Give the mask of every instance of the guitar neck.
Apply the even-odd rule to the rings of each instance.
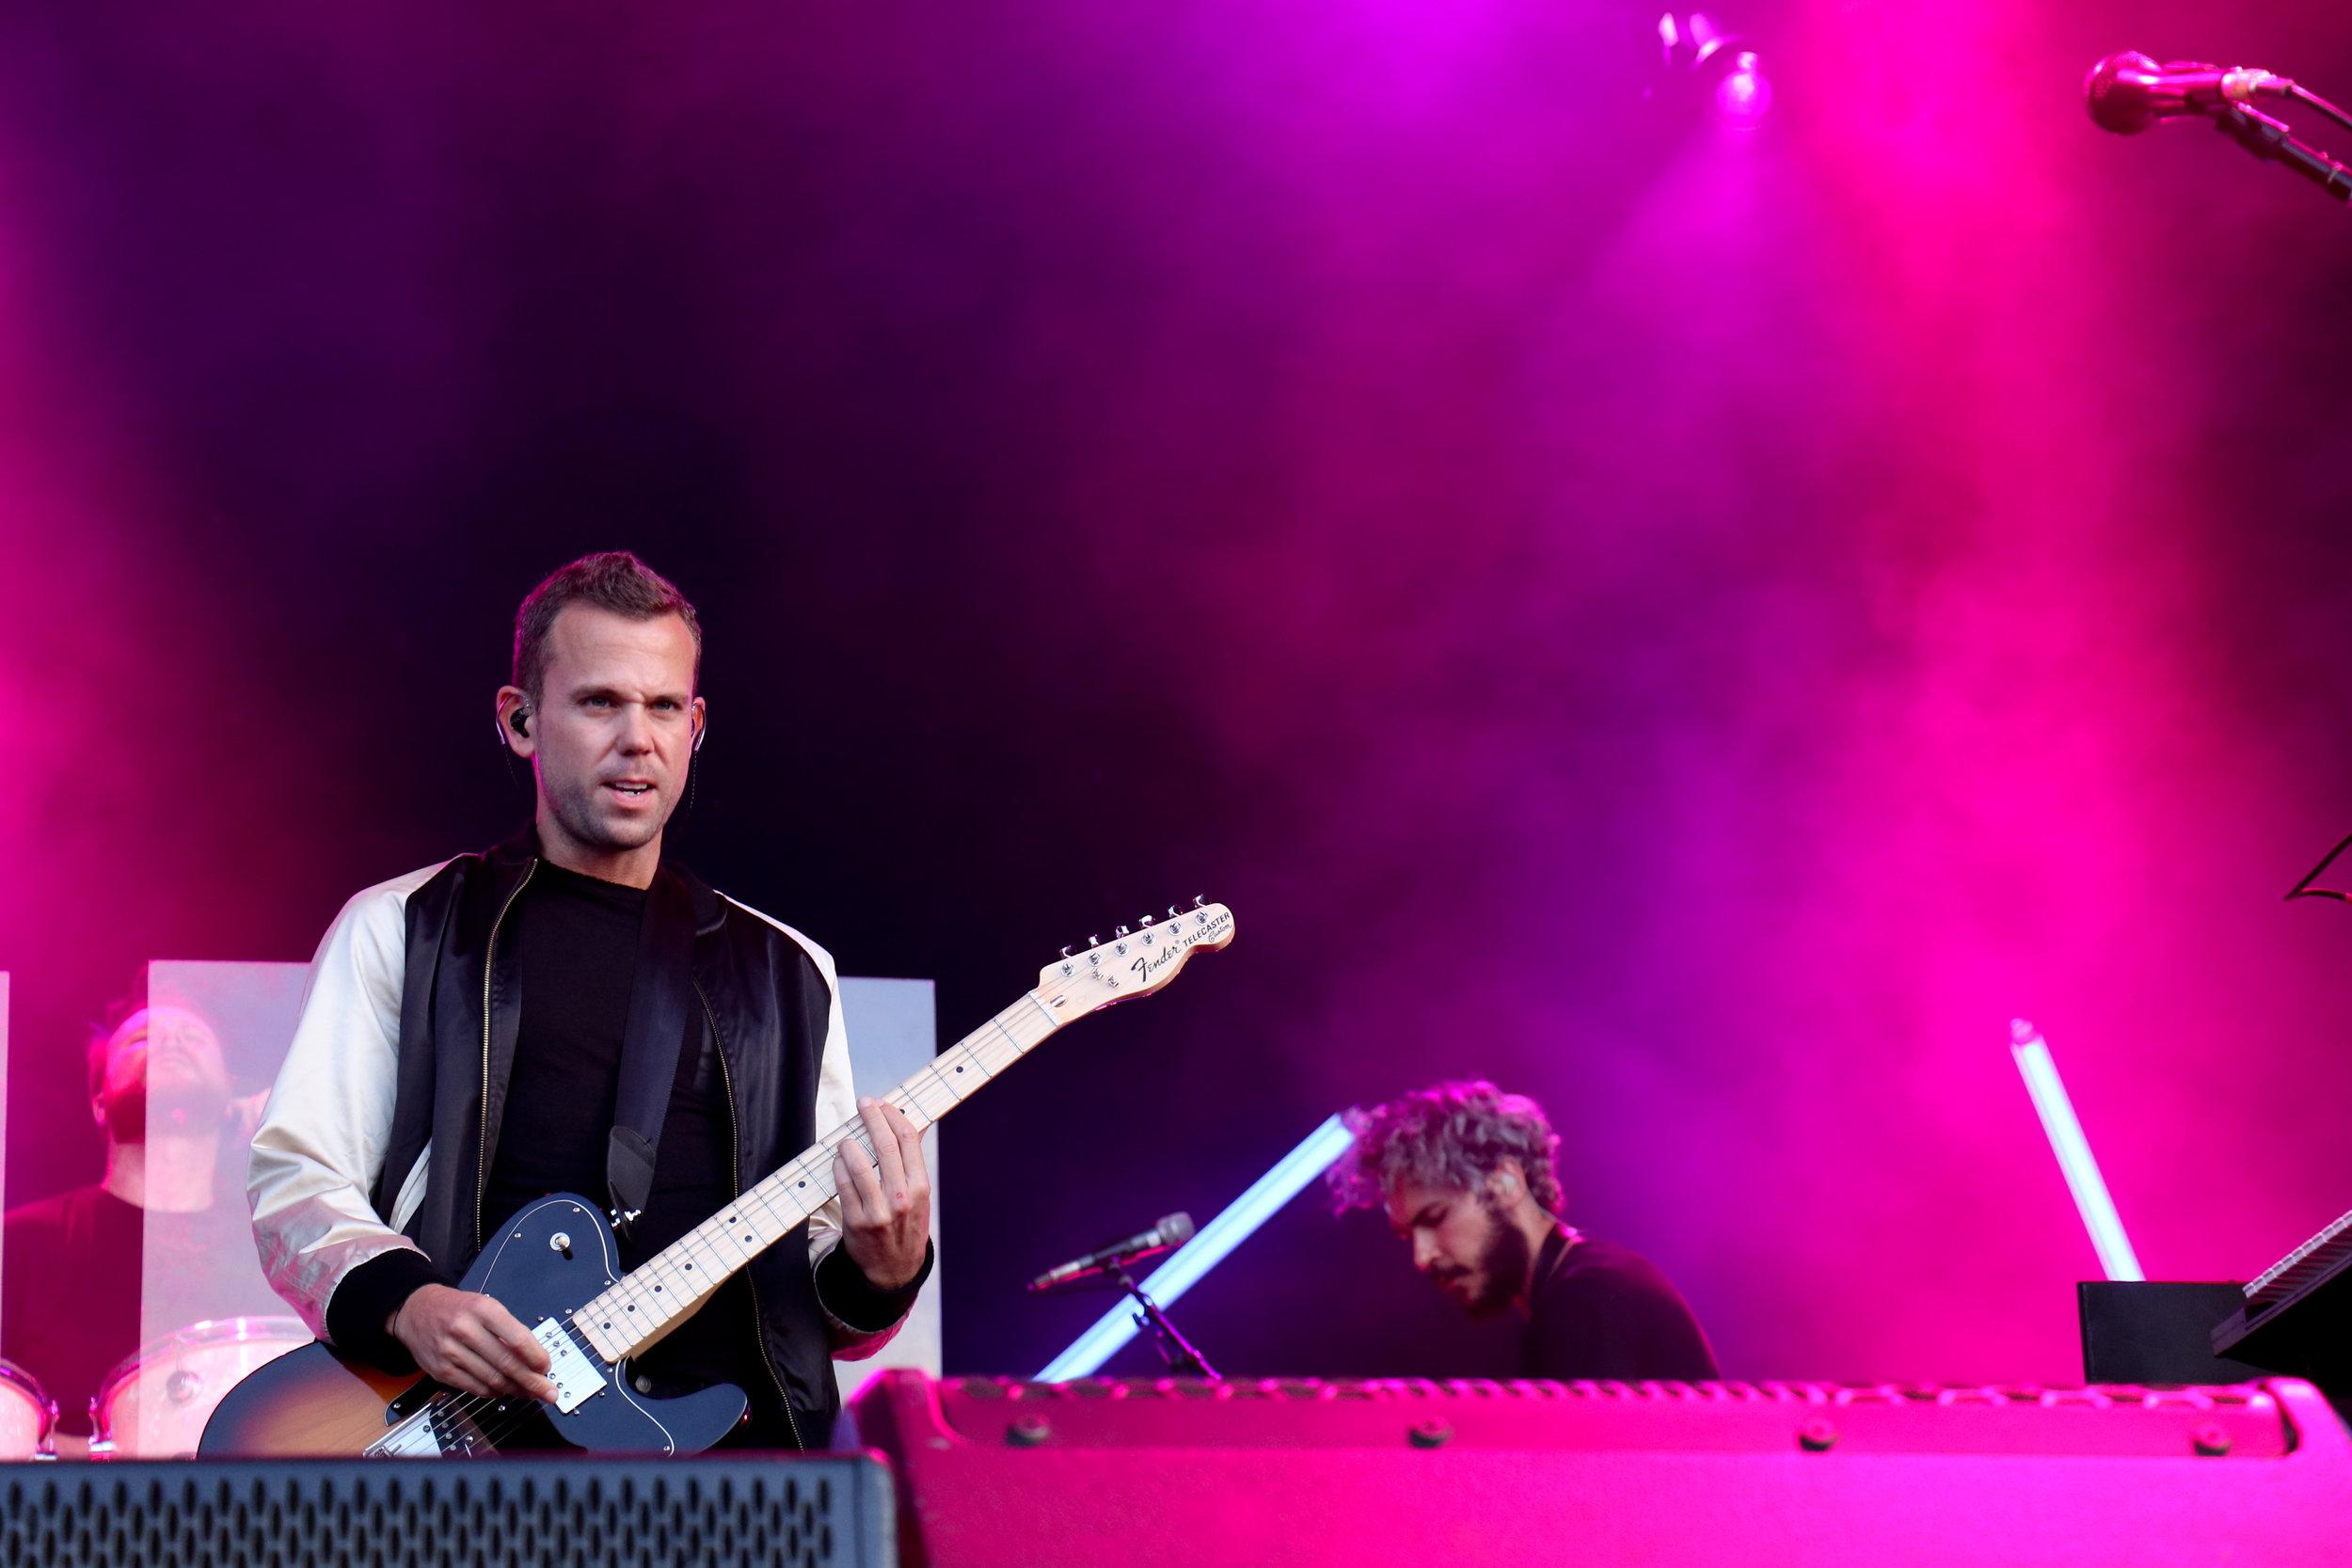
[[[604,1359],[614,1363],[660,1338],[759,1253],[788,1235],[836,1195],[833,1161],[839,1147],[853,1143],[870,1160],[875,1150],[862,1117],[854,1116],[583,1307],[572,1323]],[[924,1131],[1062,1026],[1064,1022],[1037,991],[1030,991],[882,1097]]]

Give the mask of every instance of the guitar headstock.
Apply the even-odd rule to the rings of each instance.
[[[1227,906],[1196,900],[1193,909],[1172,909],[1164,916],[1144,916],[1136,928],[1119,927],[1111,939],[1080,950],[1065,949],[1063,957],[1041,971],[1038,994],[1064,1022],[1119,1002],[1153,992],[1170,982],[1197,950],[1222,948],[1232,941],[1233,914]]]

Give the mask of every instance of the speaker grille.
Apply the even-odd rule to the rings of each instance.
[[[8,1465],[0,1467],[0,1563],[48,1568],[438,1568],[460,1564],[500,1568],[712,1568],[732,1564],[802,1568],[877,1568],[896,1561],[889,1475],[877,1462],[855,1456],[646,1460],[531,1456],[475,1461],[331,1460]]]

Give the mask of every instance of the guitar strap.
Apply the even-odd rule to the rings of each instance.
[[[680,1053],[697,1018],[691,966],[695,919],[687,884],[679,875],[665,866],[657,872],[645,904],[620,1060],[614,1120],[609,1138],[606,1175],[617,1227],[625,1237],[649,1200],[660,1136],[673,1091]]]

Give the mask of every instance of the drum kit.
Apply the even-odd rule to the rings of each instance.
[[[0,1459],[26,1459],[50,1452],[50,1441],[56,1408],[36,1379],[13,1363],[0,1359]]]
[[[295,1318],[257,1315],[201,1322],[150,1342],[113,1370],[91,1402],[92,1435],[87,1449],[90,1459],[174,1457],[195,1453],[207,1420],[230,1386],[261,1366],[312,1340],[312,1336]],[[76,1443],[55,1434],[56,1407],[30,1372],[0,1359],[0,1459],[54,1458]]]

